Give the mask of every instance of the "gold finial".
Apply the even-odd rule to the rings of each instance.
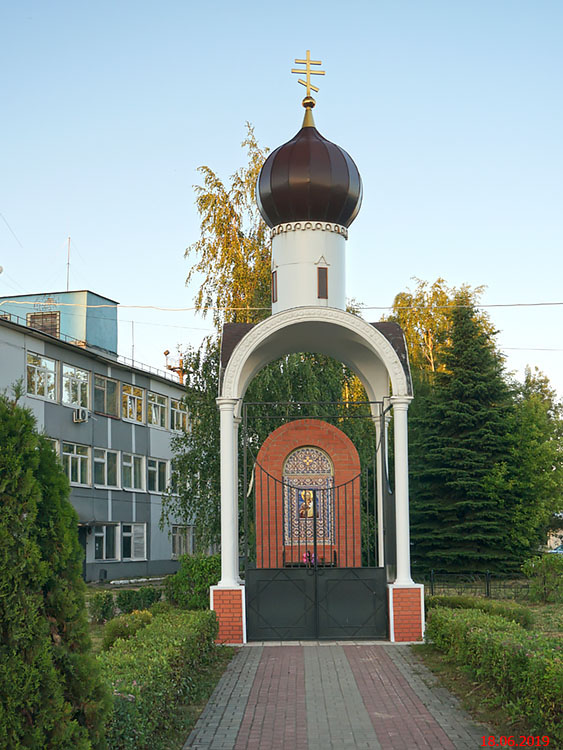
[[[295,59],[295,63],[301,65],[306,65],[305,70],[295,68],[290,71],[294,73],[306,75],[306,80],[298,79],[298,82],[306,87],[306,95],[302,103],[306,110],[304,124],[309,124],[307,121],[309,116],[311,125],[313,126],[311,109],[315,106],[315,100],[311,95],[311,91],[317,92],[320,90],[311,83],[311,75],[325,75],[325,71],[311,69],[311,65],[321,65],[322,61],[315,61],[310,59],[310,50],[306,50],[306,59]]]

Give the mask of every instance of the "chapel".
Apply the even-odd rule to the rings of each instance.
[[[219,640],[228,642],[380,638],[401,642],[422,640],[424,628],[423,586],[412,581],[410,563],[407,416],[413,394],[405,339],[400,327],[390,322],[369,323],[346,309],[346,250],[350,228],[362,204],[362,180],[357,166],[348,152],[322,135],[315,125],[312,76],[325,74],[307,50],[305,58],[295,60],[306,91],[302,126],[290,140],[269,153],[257,180],[256,203],[271,233],[271,316],[257,324],[225,324],[222,335],[219,407],[221,438],[221,581],[210,590],[211,603],[220,623]],[[373,422],[373,464],[364,468],[355,445],[343,428],[342,420],[304,416],[287,420],[271,432],[250,461],[247,454],[245,389],[264,366],[287,354],[309,351],[333,357],[358,375],[367,395],[365,418]],[[391,418],[393,422],[393,465],[390,471],[387,444]],[[245,473],[242,483],[238,476],[241,423]],[[241,530],[247,553],[241,556]]]

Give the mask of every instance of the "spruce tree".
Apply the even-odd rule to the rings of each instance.
[[[510,559],[506,533],[510,523],[510,497],[499,490],[497,478],[511,449],[510,427],[512,404],[510,392],[504,377],[501,357],[495,349],[492,339],[480,323],[475,310],[467,296],[458,295],[452,315],[451,339],[444,353],[444,370],[436,373],[432,382],[424,382],[413,413],[413,439],[411,444],[413,561],[418,568],[449,572],[505,571]]]
[[[26,748],[56,750],[104,748],[103,725],[109,699],[90,649],[81,570],[82,553],[77,536],[77,517],[69,501],[68,480],[48,441],[37,433],[33,414],[0,394],[0,746],[13,749]]]

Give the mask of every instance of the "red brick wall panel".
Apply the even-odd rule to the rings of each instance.
[[[325,451],[333,462],[335,488],[345,484],[359,475],[361,468],[358,454],[352,442],[342,431],[326,422],[314,419],[306,419],[287,423],[271,433],[262,446],[257,457],[257,463],[275,480],[282,481],[283,465],[289,454],[299,447],[310,446],[317,447]],[[287,547],[284,551],[283,534],[283,501],[280,485],[258,469],[256,476],[256,529],[257,567],[283,567],[284,562],[300,562],[307,549],[306,545]],[[335,551],[339,567],[361,567],[360,488],[360,484],[357,480],[345,490],[335,492],[335,545],[324,545],[317,550],[319,558],[332,559]]]
[[[243,608],[244,602],[242,589],[216,589],[213,590],[213,610],[216,612],[219,624],[219,632],[216,640],[219,643],[243,643],[244,639],[243,622]]]
[[[390,610],[390,617],[392,611],[394,630],[394,639],[396,642],[415,641],[421,641],[423,636],[422,629],[422,594],[420,588],[396,588],[390,590],[389,595],[393,597],[393,606]]]

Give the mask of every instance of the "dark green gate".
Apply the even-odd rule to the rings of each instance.
[[[387,638],[386,574],[383,568],[313,568],[249,569],[246,576],[247,636],[249,640],[306,640],[383,639]]]

